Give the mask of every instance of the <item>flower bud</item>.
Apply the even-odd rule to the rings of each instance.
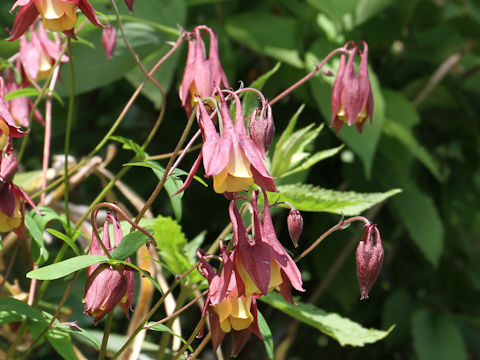
[[[253,112],[250,122],[249,127],[250,136],[254,142],[260,150],[264,158],[266,158],[266,152],[270,146],[274,138],[275,128],[273,119],[271,106],[267,103],[265,107],[261,111],[258,117],[256,115],[256,111]]]
[[[379,230],[375,224],[369,224],[367,227],[357,247],[356,254],[357,275],[359,283],[361,295],[361,300],[368,298],[369,292],[376,280],[382,268],[384,256],[384,250],[382,244]],[[376,239],[375,244],[373,244],[373,239],[372,232],[375,231]]]
[[[114,27],[109,24],[103,29],[102,36],[102,44],[108,59],[111,59],[116,46],[117,39],[117,35],[115,27]]]
[[[289,234],[293,243],[296,249],[298,246],[298,241],[302,231],[303,227],[303,219],[299,211],[295,209],[291,209],[289,213],[287,220],[287,223]]]

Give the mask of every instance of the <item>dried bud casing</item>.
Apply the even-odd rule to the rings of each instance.
[[[289,213],[287,220],[287,223],[289,234],[293,243],[296,249],[298,247],[298,243],[301,233],[303,229],[303,218],[298,210],[294,209],[292,209]]]
[[[361,295],[361,299],[366,299],[382,268],[384,256],[384,252],[379,231],[375,224],[370,224],[365,231],[364,234],[357,247],[356,254],[357,275],[359,283]],[[373,238],[372,234],[375,230],[376,240],[374,245],[373,243]]]
[[[109,24],[103,29],[102,36],[102,44],[104,48],[106,55],[108,59],[111,59],[116,46],[117,39],[117,35],[115,27],[114,27]]]

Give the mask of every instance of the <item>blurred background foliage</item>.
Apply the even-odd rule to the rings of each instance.
[[[480,210],[479,130],[480,96],[480,2],[472,0],[264,0],[136,0],[132,21],[125,18],[127,36],[148,69],[170,48],[166,42],[176,40],[177,26],[189,30],[199,23],[215,28],[219,38],[221,61],[232,86],[237,87],[240,81],[249,84],[280,62],[280,67],[266,82],[262,92],[270,99],[310,71],[328,52],[350,40],[369,43],[369,61],[375,99],[373,126],[366,123],[362,137],[352,128],[343,127],[338,136],[330,129],[330,99],[332,79],[319,74],[273,107],[277,139],[299,107],[306,104],[297,122],[297,128],[325,123],[325,128],[307,148],[310,153],[346,144],[337,155],[295,175],[288,183],[302,182],[330,189],[364,192],[384,192],[398,187],[404,191],[364,214],[380,226],[386,256],[383,270],[367,301],[360,301],[356,277],[354,248],[363,231],[355,226],[332,235],[299,264],[304,276],[306,292],[301,299],[331,312],[336,312],[366,326],[385,330],[395,323],[395,328],[385,340],[363,347],[344,346],[305,325],[296,324],[280,312],[259,305],[271,328],[276,351],[275,359],[304,359],[313,357],[335,359],[480,359],[480,316],[478,304],[480,289]],[[87,24],[74,48],[74,60],[77,73],[77,95],[71,153],[78,159],[87,154],[109,128],[135,87],[143,78],[120,39],[113,60],[107,60],[100,45],[101,32]],[[206,243],[213,241],[228,221],[225,200],[195,181],[183,197],[184,208],[180,223],[189,240],[206,229]],[[146,151],[151,155],[171,152],[187,120],[177,95],[186,57],[185,43],[182,49],[154,75],[167,90],[166,117],[154,141]],[[162,98],[152,85],[147,87],[116,133],[140,143],[146,138],[158,114]],[[297,254],[338,221],[339,215],[304,211],[304,229]],[[156,176],[148,169],[139,168],[128,173],[124,181],[146,199],[156,185]],[[33,125],[23,165],[26,170],[40,169],[43,132],[39,124]],[[62,153],[66,108],[55,102],[52,153]],[[94,199],[101,183],[93,177],[74,190],[71,201],[86,205]],[[1,37],[5,38],[14,18],[8,11],[14,1],[2,1],[0,5]],[[252,339],[239,358],[256,359],[264,352],[262,343]],[[174,216],[168,197],[164,193],[154,204],[153,213]],[[131,152],[118,147],[116,156],[109,169],[116,173],[131,156]],[[282,242],[287,243],[285,212],[278,212],[277,230]],[[0,56],[4,59],[16,52],[18,43],[0,42]],[[69,87],[68,67],[64,66],[58,94],[67,96]],[[80,320],[83,316],[80,297],[71,296],[68,303]],[[107,0],[91,0],[96,9],[105,14],[112,14]],[[196,155],[188,155],[180,167],[188,171]],[[188,330],[199,314],[193,314],[191,319],[183,319]],[[123,3],[119,5],[124,16],[129,14]],[[338,60],[330,62],[330,69],[336,70]]]

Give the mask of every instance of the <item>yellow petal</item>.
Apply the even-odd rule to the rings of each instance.
[[[253,184],[253,177],[246,177],[248,178],[241,177],[237,177],[231,176],[230,173],[227,177],[226,182],[226,189],[223,191],[232,192],[236,192],[241,191],[247,188],[251,185]]]
[[[235,177],[246,178],[250,178],[253,176],[250,170],[250,163],[247,159],[242,149],[238,145],[234,145],[230,154],[230,157],[228,165],[228,171],[231,175]]]
[[[225,192],[227,187],[227,185],[226,181],[228,176],[228,172],[227,168],[224,168],[219,174],[215,175],[213,175],[214,187],[214,191],[217,193],[221,194]]]
[[[222,322],[220,322],[220,327],[222,331],[226,333],[230,332],[232,327],[231,326],[229,318],[228,318]]]
[[[58,0],[47,0],[43,2],[43,8],[41,12],[43,16],[43,18],[48,19],[57,19],[61,18],[64,14],[65,12],[64,8],[64,4],[62,1]]]
[[[270,266],[270,276],[269,287],[269,291],[272,291],[273,289],[280,290],[280,286],[283,281],[281,274],[281,269],[279,265],[274,261],[271,261]]]
[[[232,309],[232,305],[230,299],[231,298],[228,298],[221,302],[217,305],[213,307],[214,311],[216,312],[219,317],[219,319],[220,323],[221,323],[231,315]]]

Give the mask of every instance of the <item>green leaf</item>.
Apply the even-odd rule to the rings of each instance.
[[[141,146],[132,140],[128,138],[120,136],[112,136],[114,135],[110,136],[110,139],[117,141],[123,144],[123,149],[131,150],[135,152],[136,154],[140,159],[144,159],[148,156],[145,152],[141,147]]]
[[[76,245],[74,240],[70,238],[66,235],[54,229],[46,229],[46,231],[47,231],[54,236],[62,240],[74,251],[77,256],[81,254],[80,253]]]
[[[108,258],[104,256],[98,255],[81,255],[53,264],[33,270],[27,273],[26,277],[41,280],[51,280],[60,278],[65,276],[76,271],[87,267],[92,265],[104,263],[108,262]]]
[[[385,331],[381,330],[364,328],[359,324],[341,316],[335,313],[329,313],[310,304],[303,303],[296,301],[297,305],[293,305],[285,301],[280,294],[272,292],[258,299],[265,302],[288,315],[317,329],[323,333],[337,340],[341,345],[362,346],[366,344],[373,343],[383,339],[393,330],[394,326]]]
[[[413,316],[412,321],[412,335],[414,343],[414,349],[419,360],[428,360],[432,359],[439,360],[448,360],[452,359],[459,360],[465,360],[468,358],[466,348],[461,333],[450,318],[446,314],[434,315],[426,310],[422,309],[417,311]]]
[[[141,273],[144,277],[148,278],[160,293],[164,293],[162,289],[156,280],[147,272],[135,265],[130,262],[122,260],[113,259],[108,262],[113,266],[120,264],[130,267]]]
[[[147,235],[140,231],[136,231],[127,234],[122,240],[119,245],[110,255],[115,259],[120,260],[124,260],[135,253],[140,247],[150,240],[150,239]]]
[[[177,191],[183,186],[183,182],[176,176],[180,175],[187,174],[187,173],[176,168],[172,175],[166,181],[164,186],[166,191],[169,195],[173,194]],[[141,166],[151,168],[159,180],[161,180],[164,174],[165,170],[161,165],[154,161],[148,161],[129,163],[125,165],[132,166]],[[183,192],[169,198],[176,217],[179,221],[182,216],[182,205],[181,200],[183,196]]]
[[[9,101],[14,99],[16,98],[32,96],[39,96],[41,92],[34,88],[29,88],[23,88],[11,91],[4,96],[5,101]],[[52,94],[56,100],[58,100],[61,105],[63,105],[63,101],[62,100],[56,92],[52,92]]]
[[[47,338],[50,343],[57,353],[61,355],[63,359],[68,360],[77,359],[73,346],[70,334],[64,331],[55,328],[51,328],[47,333]]]
[[[74,336],[75,337],[80,337],[89,341],[96,349],[100,349],[100,343],[96,337],[88,331],[84,329],[77,326],[77,327],[73,328],[68,325],[64,323],[56,323],[55,328],[68,332]]]
[[[0,326],[14,321],[21,321],[27,318],[43,323],[47,324],[47,321],[44,317],[41,312],[27,304],[26,302],[12,298],[6,297],[2,297],[0,300]]]
[[[243,112],[246,117],[251,115],[253,111],[257,108],[259,104],[258,99],[258,94],[250,91],[243,93],[242,106]],[[264,74],[259,77],[251,83],[249,87],[261,91],[267,80],[277,72],[280,67],[281,63],[277,62],[275,66],[270,70]]]
[[[175,333],[173,330],[166,326],[162,324],[158,324],[148,328],[148,330],[152,330],[162,332],[166,332],[178,338],[185,344],[186,344],[186,340],[181,336]],[[189,344],[188,348],[192,353],[193,351],[193,350],[191,346]],[[147,327],[151,324],[153,324],[153,322],[147,323]]]
[[[296,36],[297,32],[297,22],[292,18],[276,16],[265,13],[253,12],[231,16],[227,19],[226,30],[229,36],[239,43],[252,49],[257,52],[261,53],[298,68],[303,68],[303,62],[300,57],[297,49],[298,41]]]
[[[270,360],[274,360],[274,350],[273,337],[270,329],[267,322],[266,321],[262,314],[257,310],[258,325],[259,327],[260,332],[263,338],[264,344],[268,359]]]
[[[395,197],[391,204],[395,207],[395,211],[401,218],[408,231],[410,236],[426,258],[433,266],[437,266],[441,255],[443,251],[444,241],[444,229],[442,221],[434,202],[431,197],[425,194],[403,168],[399,168],[400,165],[387,159],[380,157],[380,161],[378,161],[377,170],[383,176],[379,179],[383,185],[388,187],[395,186],[403,189],[403,193]]]
[[[30,213],[26,213],[24,217],[25,226],[32,237],[34,243],[32,243],[32,255],[37,265],[41,265],[43,263],[48,260],[49,253],[45,246],[43,238],[43,229],[39,223],[34,220],[39,218],[34,216]]]
[[[282,202],[286,201],[291,203],[297,209],[303,211],[326,212],[351,216],[357,215],[377,204],[400,192],[400,189],[395,189],[382,193],[359,193],[351,191],[344,192],[326,189],[307,184],[291,184],[278,186],[279,193],[268,193],[268,198],[271,203],[277,201]]]

